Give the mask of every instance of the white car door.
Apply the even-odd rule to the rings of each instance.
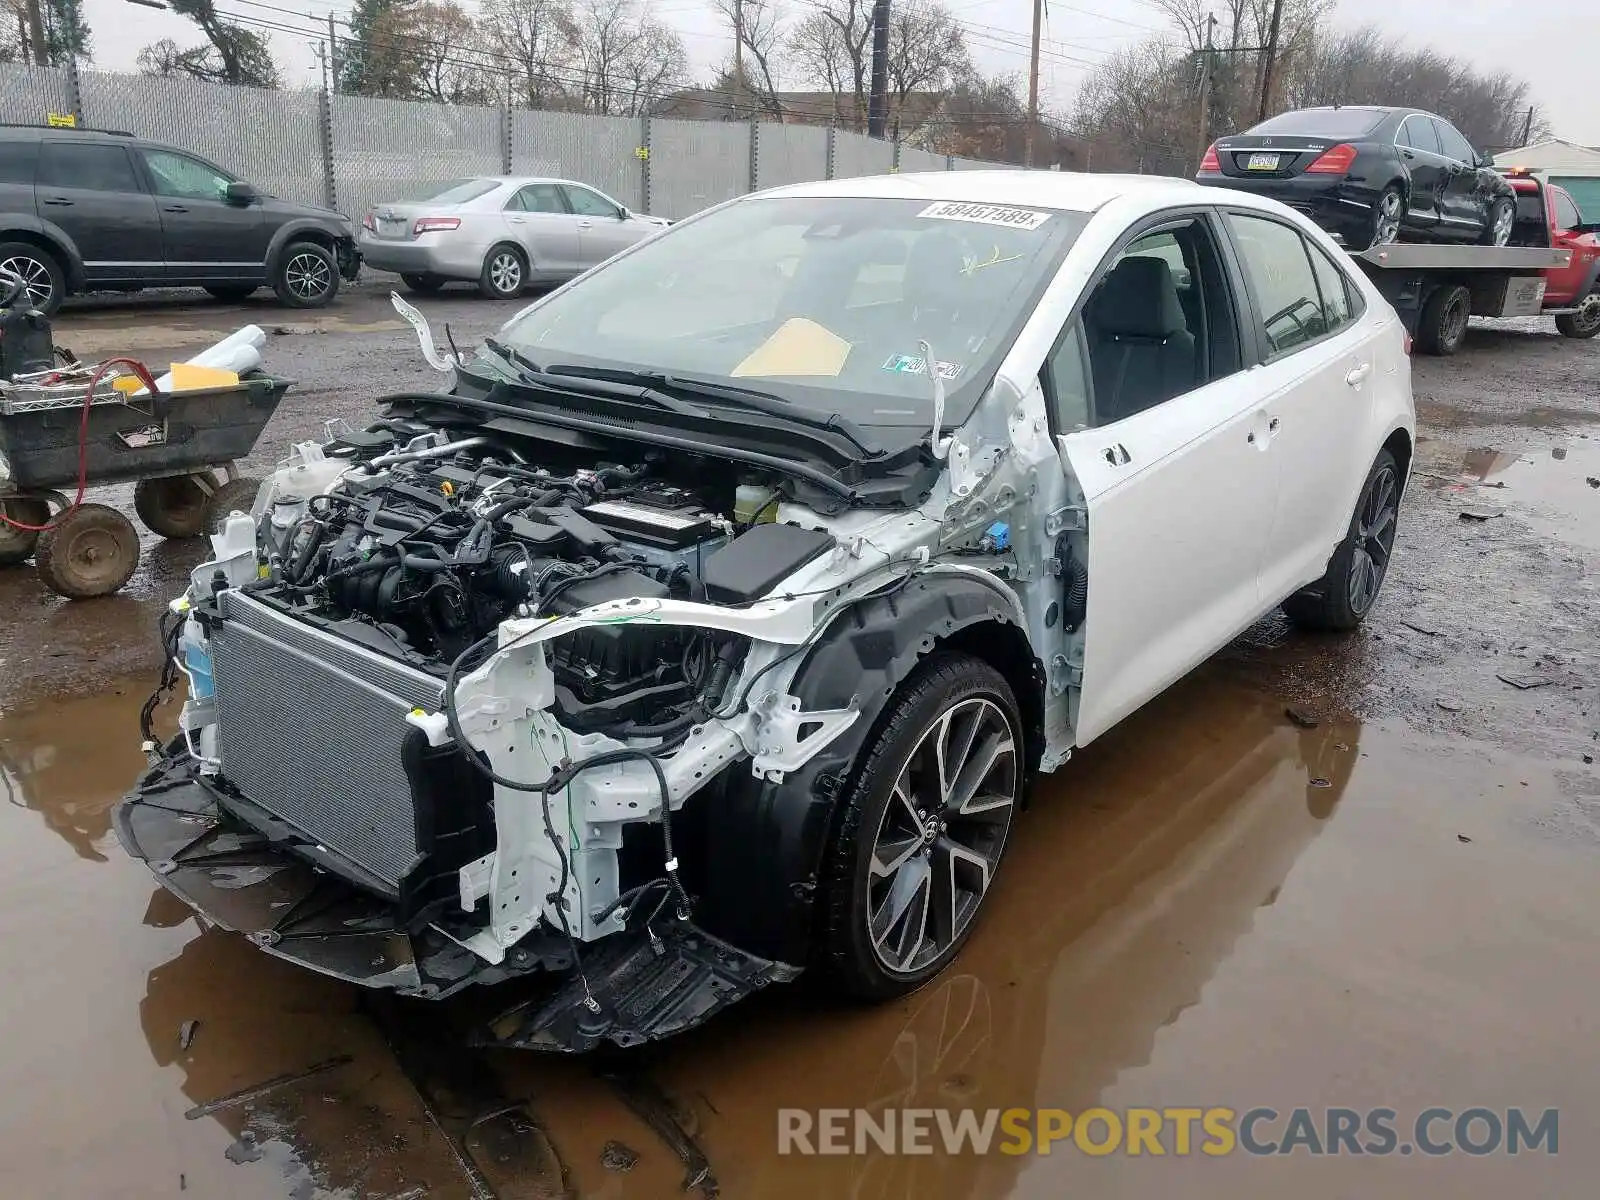
[[[1239,316],[1211,217],[1203,212],[1141,235],[1107,268],[1045,370],[1063,460],[1083,492],[1087,510],[1088,578],[1083,675],[1074,722],[1076,743],[1084,745],[1171,684],[1247,626],[1262,610],[1258,573],[1276,499],[1277,475],[1256,433],[1263,420],[1253,374],[1244,371]]]
[[[1367,441],[1379,356],[1371,328],[1357,317],[1362,295],[1327,254],[1286,221],[1262,214],[1229,212],[1224,220],[1237,248],[1265,361],[1249,373],[1265,405],[1266,429],[1259,431],[1280,479],[1278,503],[1262,561],[1263,600],[1270,606],[1322,576],[1333,550],[1346,533],[1358,489],[1369,467]]]
[[[580,237],[580,250],[584,267],[594,266],[643,239],[639,224],[629,220],[625,207],[590,188],[567,184],[562,186],[568,203],[577,218]]]
[[[575,273],[582,270],[579,219],[568,211],[561,197],[559,186],[553,183],[535,183],[526,185],[517,191],[508,203],[503,215],[509,230],[527,252],[535,275]]]

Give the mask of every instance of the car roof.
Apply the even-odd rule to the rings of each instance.
[[[794,184],[753,194],[763,196],[890,198],[1029,206],[1090,213],[1123,196],[1137,196],[1155,207],[1195,200],[1199,185],[1184,178],[1150,175],[1093,174],[1021,169],[996,169],[897,173]]]

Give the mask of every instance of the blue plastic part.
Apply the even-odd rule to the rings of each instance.
[[[981,547],[990,552],[1003,552],[1009,548],[1009,526],[1004,522],[997,521],[988,528],[980,540]]]
[[[198,701],[209,700],[213,693],[212,663],[209,655],[198,645],[189,642],[185,648],[186,667],[191,681],[191,697]]]

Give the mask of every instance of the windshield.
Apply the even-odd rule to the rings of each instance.
[[[1388,115],[1378,109],[1351,107],[1349,108],[1305,110],[1282,113],[1246,131],[1251,135],[1293,134],[1339,138],[1357,138],[1372,132]]]
[[[672,228],[579,280],[505,326],[500,338],[546,369],[567,365],[650,371],[759,389],[795,403],[873,425],[926,425],[932,414],[932,386],[918,340],[927,340],[945,383],[951,425],[968,415],[1067,249],[1088,221],[1087,214],[1007,206],[893,198],[777,197],[747,200]]]
[[[440,190],[432,191],[420,198],[420,202],[447,203],[464,203],[484,195],[498,186],[498,181],[491,179],[468,179],[452,182]]]

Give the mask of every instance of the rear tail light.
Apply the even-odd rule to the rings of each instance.
[[[1214,142],[1205,152],[1199,166],[1199,172],[1220,172],[1220,163],[1216,145]]]
[[[376,232],[376,223],[374,213],[369,211],[363,216],[362,223],[363,228],[370,232]]]
[[[1403,337],[1403,343],[1404,353],[1409,357],[1412,353],[1413,339],[1410,331],[1405,331]]]
[[[447,231],[457,229],[461,223],[459,218],[451,217],[421,217],[414,222],[412,230],[413,236],[419,236],[424,233],[436,231]]]
[[[1322,173],[1342,175],[1347,174],[1357,155],[1357,149],[1351,144],[1339,144],[1325,150],[1320,156],[1305,169],[1307,173]]]

